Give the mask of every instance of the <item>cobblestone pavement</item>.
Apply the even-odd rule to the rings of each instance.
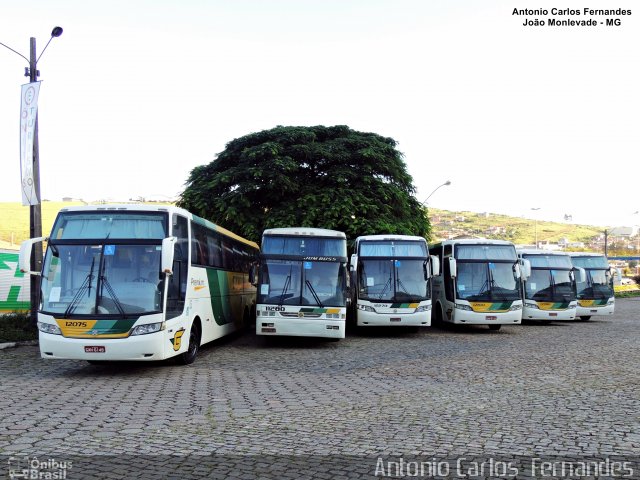
[[[542,476],[519,468],[534,457],[573,460],[615,458],[637,462],[640,455],[640,299],[619,299],[614,317],[583,322],[531,323],[491,332],[486,327],[432,328],[418,331],[378,330],[353,333],[340,342],[303,339],[276,339],[270,342],[248,333],[205,346],[192,366],[128,363],[96,367],[80,361],[41,361],[37,347],[26,346],[0,351],[1,387],[0,455],[4,465],[31,464],[41,471],[60,471],[64,465],[66,478],[325,478],[379,478],[395,467],[397,476],[459,476],[453,459],[488,466],[483,472],[467,471],[469,478],[494,478],[503,473],[489,470],[492,459],[520,469],[517,478]],[[451,471],[436,472],[436,461],[447,460]],[[631,478],[640,478],[640,470],[634,470]]]

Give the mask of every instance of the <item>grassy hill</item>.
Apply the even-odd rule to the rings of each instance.
[[[600,227],[538,220],[536,225],[535,220],[531,219],[495,214],[483,214],[471,212],[454,212],[429,208],[429,216],[432,224],[434,241],[445,239],[452,235],[474,235],[482,237],[508,240],[518,244],[534,244],[537,228],[537,237],[540,242],[548,241],[554,243],[565,238],[571,242],[587,242],[603,233],[604,228]]]

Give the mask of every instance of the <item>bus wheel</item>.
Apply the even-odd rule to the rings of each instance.
[[[181,354],[176,357],[177,364],[186,365],[190,364],[194,362],[198,352],[200,343],[200,328],[198,323],[194,322],[191,328],[189,339],[189,343],[187,351]]]
[[[501,326],[500,324],[492,324],[488,325],[489,329],[493,331],[497,331],[500,330]]]
[[[580,319],[582,321],[589,321],[591,317],[592,316],[581,316]]]

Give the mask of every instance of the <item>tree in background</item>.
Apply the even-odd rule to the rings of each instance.
[[[430,236],[430,223],[420,202],[414,197],[415,189],[400,152],[395,149],[396,141],[373,133],[356,132],[345,126],[279,127],[250,134],[229,142],[211,163],[193,169],[178,202],[179,206],[254,241],[259,241],[263,230],[267,228],[299,226],[326,228],[344,231],[351,240],[359,235],[387,233]]]

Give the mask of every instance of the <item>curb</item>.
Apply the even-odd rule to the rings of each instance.
[[[0,343],[0,350],[1,350],[22,346],[34,346],[38,345],[38,341],[36,340],[30,340],[28,341],[22,341],[12,342]]]

